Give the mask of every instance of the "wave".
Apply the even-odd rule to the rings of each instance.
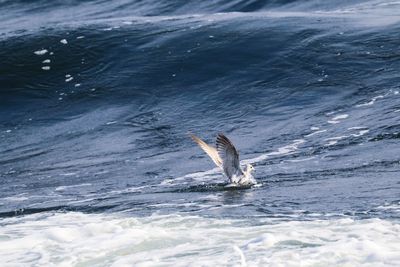
[[[0,251],[4,264],[57,265],[89,265],[110,266],[133,265],[137,266],[174,264],[178,266],[221,265],[296,265],[311,266],[322,263],[326,265],[340,265],[345,264],[361,266],[367,266],[381,262],[391,266],[399,265],[398,246],[399,225],[393,222],[379,219],[357,220],[348,219],[304,221],[277,222],[273,220],[257,219],[251,223],[247,220],[212,219],[195,216],[154,216],[142,218],[111,215],[99,215],[68,212],[70,213],[47,213],[2,221],[0,244],[9,249]]]
[[[77,6],[58,2],[32,1],[0,1],[0,8],[7,14],[0,19],[0,59],[0,137],[2,141],[0,156],[1,212],[8,216],[21,209],[31,213],[45,209],[85,210],[80,203],[120,210],[134,208],[148,214],[147,206],[160,204],[153,199],[155,194],[162,202],[179,201],[180,193],[187,194],[211,191],[200,186],[206,182],[223,183],[223,177],[215,172],[187,137],[188,131],[198,134],[211,141],[217,132],[225,132],[237,145],[245,162],[255,162],[261,187],[248,192],[262,198],[250,210],[256,214],[265,212],[264,206],[270,201],[293,208],[300,198],[292,187],[298,185],[306,196],[302,203],[322,212],[335,212],[339,209],[360,212],[369,211],[374,201],[395,201],[397,196],[389,187],[395,183],[398,170],[399,94],[398,77],[399,61],[397,33],[399,29],[398,3],[377,1],[360,2],[336,1],[220,1],[197,2],[145,1],[95,1],[77,2]],[[349,205],[336,200],[348,197],[347,184],[343,177],[364,188],[350,197],[366,199],[366,206]],[[284,197],[276,195],[268,199],[262,196],[271,189],[278,190],[277,185],[285,187]],[[306,194],[308,187],[319,192],[317,201]],[[326,183],[336,183],[334,195],[325,190]],[[321,207],[322,200],[343,204]],[[379,200],[379,190],[385,193],[386,199]],[[9,198],[26,193],[22,199]],[[132,196],[135,200],[132,205],[126,204]],[[220,190],[210,190],[217,194],[225,194]],[[375,182],[377,174],[385,176]],[[174,211],[180,210],[180,202]]]

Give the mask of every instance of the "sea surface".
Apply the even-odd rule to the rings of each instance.
[[[343,266],[400,266],[400,1],[242,0],[181,1],[177,0],[117,1],[92,0],[88,1],[0,0],[0,266]],[[250,188],[228,188],[226,179],[188,135],[192,132],[213,145],[218,132],[224,132],[237,147],[243,164],[254,164],[258,184]]]

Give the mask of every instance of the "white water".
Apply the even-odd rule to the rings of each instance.
[[[99,214],[87,214],[71,212],[39,214],[2,220],[0,231],[0,256],[3,266],[400,266],[400,223],[377,219],[358,220],[348,219],[338,219],[307,221],[293,221],[287,222],[265,219],[234,220],[230,219],[213,219],[200,217],[175,215],[163,216],[157,215],[141,218],[135,218],[120,214],[109,215]]]

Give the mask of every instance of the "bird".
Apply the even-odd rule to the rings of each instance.
[[[247,164],[243,170],[240,166],[239,155],[234,145],[223,133],[218,133],[216,140],[216,147],[211,146],[198,137],[192,134],[190,136],[202,149],[222,171],[229,180],[232,185],[247,186],[256,184],[256,181],[252,174],[255,169],[251,164]]]

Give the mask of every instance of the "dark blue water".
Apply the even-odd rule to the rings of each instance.
[[[289,218],[294,215],[303,219],[331,216],[351,216],[357,218],[400,218],[399,210],[379,208],[400,203],[400,73],[400,3],[380,1],[131,1],[6,1],[0,3],[0,216],[5,217],[50,211],[76,211],[102,213],[121,211],[138,216],[154,214],[196,214],[214,217],[247,217],[257,216]],[[224,187],[226,180],[207,157],[187,136],[190,131],[213,143],[218,132],[224,132],[236,144],[241,158],[254,164],[259,185],[249,189],[229,190]]]

